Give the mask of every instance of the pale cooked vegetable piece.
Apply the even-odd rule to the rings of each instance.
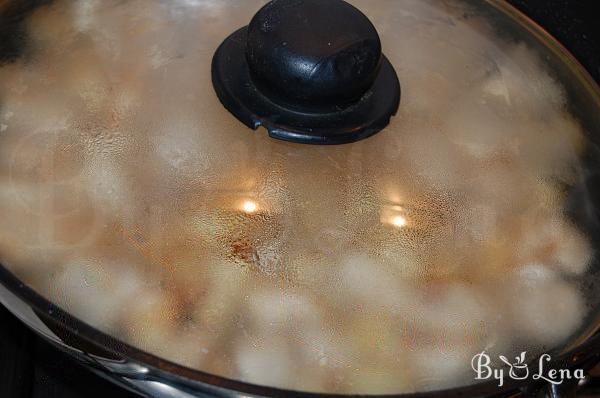
[[[429,391],[446,388],[456,385],[457,380],[464,383],[472,378],[472,371],[464,364],[469,364],[474,355],[478,353],[477,349],[472,346],[459,345],[449,346],[436,346],[427,345],[415,347],[411,360],[415,362],[412,370],[414,382],[414,387],[416,391]]]
[[[523,237],[516,248],[521,261],[541,261],[553,266],[565,274],[581,275],[586,272],[593,260],[593,252],[588,240],[581,232],[574,228],[570,222],[556,215],[542,213],[541,217],[527,218],[523,225]]]
[[[132,268],[118,263],[114,263],[105,258],[74,259],[55,272],[55,276],[48,279],[48,284],[45,288],[46,293],[55,298],[57,304],[63,308],[67,309],[76,316],[83,318],[92,326],[101,327],[105,330],[113,332],[121,327],[121,319],[127,312],[128,306],[139,299],[139,295],[145,290],[141,276]]]
[[[471,345],[476,346],[485,339],[486,330],[483,325],[488,325],[493,319],[494,305],[485,294],[465,284],[457,283],[446,286],[433,286],[430,295],[432,296],[420,310],[416,318],[423,329],[423,333],[433,336],[434,345],[451,346]]]
[[[571,283],[562,280],[555,274],[542,265],[529,265],[516,272],[504,287],[504,294],[509,304],[515,337],[521,337],[527,339],[530,343],[539,344],[548,349],[557,345],[569,338],[583,322],[585,307],[581,295]]]
[[[419,297],[415,288],[410,281],[404,281],[397,276],[403,274],[401,269],[395,270],[394,267],[402,267],[402,263],[391,266],[379,263],[360,253],[354,253],[343,260],[335,286],[330,293],[340,300],[340,305],[345,306],[352,303],[369,306],[370,310],[382,310],[393,313],[404,313],[410,310]]]
[[[287,341],[283,338],[270,338],[268,342],[264,341],[257,345],[251,341],[241,340],[235,349],[236,355],[236,372],[241,380],[251,381],[260,385],[293,385],[298,376],[294,370],[295,366],[293,355],[287,350]],[[307,385],[312,384],[307,379]]]
[[[583,234],[568,223],[563,223],[562,233],[559,239],[555,241],[555,250],[553,254],[554,263],[564,272],[568,274],[582,275],[588,270],[592,263],[594,254],[589,241]]]

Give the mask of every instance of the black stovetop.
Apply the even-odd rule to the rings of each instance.
[[[91,398],[95,397],[110,398],[137,398],[138,396],[127,392],[117,387],[97,376],[73,361],[69,356],[56,349],[23,326],[21,322],[0,305],[0,398]]]
[[[138,397],[113,385],[85,369],[32,333],[0,305],[0,398],[91,398],[95,397],[118,398],[133,398]],[[597,11],[598,0],[508,0],[545,27],[574,53],[596,80],[600,82],[600,17]],[[600,381],[589,383],[584,396],[591,397],[600,397]]]

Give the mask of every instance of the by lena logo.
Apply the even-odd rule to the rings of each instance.
[[[514,363],[509,362],[509,361],[505,356],[501,355],[499,357],[502,362],[509,366],[509,375],[512,379],[517,380],[526,380],[529,376],[529,370],[528,366],[525,362],[526,356],[526,352],[522,352],[521,355],[517,356]]]
[[[474,356],[471,363],[472,368],[475,373],[475,380],[497,380],[499,388],[504,386],[507,377],[513,380],[526,380],[528,379],[545,381],[555,385],[560,385],[565,381],[574,379],[581,380],[585,380],[585,375],[582,369],[564,369],[546,368],[551,359],[550,355],[545,354],[540,357],[537,368],[535,372],[531,372],[528,364],[526,360],[526,352],[523,352],[512,361],[502,355],[498,357],[507,367],[495,368],[491,365],[492,361],[491,356],[484,351]]]

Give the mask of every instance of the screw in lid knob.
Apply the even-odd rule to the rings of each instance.
[[[342,0],[274,0],[263,7],[252,19],[249,26],[240,29],[228,37],[215,52],[212,65],[212,80],[217,95],[226,109],[251,128],[265,127],[271,137],[295,142],[315,144],[342,144],[361,140],[383,130],[397,110],[400,100],[400,85],[393,67],[383,54],[378,33],[369,19],[356,8]]]
[[[375,28],[366,16],[353,6],[341,0],[276,0],[263,7],[250,22],[246,47],[246,56],[253,80],[264,90],[288,104],[312,105],[343,104],[358,100],[372,85],[379,71],[381,59],[381,43]]]

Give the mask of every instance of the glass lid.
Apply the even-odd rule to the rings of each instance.
[[[566,349],[595,330],[598,302],[594,204],[585,185],[595,168],[598,106],[576,70],[547,47],[544,40],[490,2],[421,0],[350,0],[373,24],[357,20],[372,39],[364,44],[365,62],[332,90],[325,78],[299,97],[303,108],[271,99],[296,93],[296,76],[279,83],[275,95],[263,85],[277,74],[270,59],[255,62],[267,69],[253,94],[270,93],[242,109],[228,75],[215,75],[215,68],[251,64],[263,48],[260,42],[239,59],[214,52],[268,2],[261,0],[53,0],[32,9],[1,48],[0,83],[0,262],[21,280],[79,319],[133,346],[189,368],[258,385],[311,392],[380,394],[430,391],[476,383],[470,359],[485,350],[500,368],[499,354],[511,358],[525,350],[529,360],[542,353]],[[358,118],[352,112],[360,106],[345,104],[306,124],[287,114],[313,115],[322,95],[345,87],[348,100],[362,87],[352,79],[365,70],[373,72],[375,91]],[[281,8],[264,20],[257,17],[243,38],[270,32],[273,16],[282,18],[298,1],[278,0]],[[342,145],[312,145],[284,140],[299,137],[306,142],[341,137]],[[280,43],[291,54],[305,44],[294,37]],[[0,15],[14,12],[16,1],[0,2]],[[312,39],[334,28],[313,27]],[[356,61],[355,49],[339,52]],[[342,64],[334,62],[320,77]],[[361,19],[348,7],[348,17]]]

